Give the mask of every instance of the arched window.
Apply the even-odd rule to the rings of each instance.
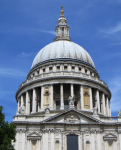
[[[55,145],[55,149],[58,150],[59,150],[59,140],[56,140]]]
[[[90,142],[88,140],[86,143],[86,150],[89,150],[90,146]]]

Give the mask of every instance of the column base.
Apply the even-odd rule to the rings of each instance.
[[[50,110],[53,110],[53,107],[50,107]]]
[[[64,110],[64,107],[60,107],[60,110]]]

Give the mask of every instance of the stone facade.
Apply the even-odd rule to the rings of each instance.
[[[82,150],[121,150],[121,111],[119,111],[119,115],[116,117],[111,117],[111,109],[110,107],[111,93],[107,86],[99,77],[98,73],[95,68],[91,59],[90,56],[86,55],[86,60],[84,57],[86,52],[82,49],[82,57],[81,59],[70,58],[59,58],[54,53],[52,59],[48,59],[45,61],[40,61],[39,64],[36,60],[37,57],[35,57],[34,64],[31,69],[27,76],[27,79],[20,86],[16,94],[17,105],[17,109],[16,116],[14,116],[13,121],[16,125],[17,134],[16,135],[16,142],[13,144],[16,150]],[[62,6],[61,14],[56,29],[57,35],[54,42],[64,41],[65,47],[68,48],[68,42],[71,42],[69,36],[69,28],[63,14],[63,8]],[[72,56],[73,51],[77,51],[72,49],[71,56]],[[68,49],[67,50],[63,53],[67,53]],[[38,56],[41,58],[42,60],[42,56]]]

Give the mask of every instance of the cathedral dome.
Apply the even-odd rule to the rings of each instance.
[[[65,59],[65,58],[69,60],[69,59],[72,60],[80,61],[81,62],[91,66],[94,68],[95,68],[94,64],[92,59],[86,50],[77,44],[73,42],[67,41],[57,41],[53,42],[47,45],[39,51],[35,58],[34,59],[33,63],[32,64],[32,68],[36,66],[36,65],[41,63],[45,61],[61,59]]]

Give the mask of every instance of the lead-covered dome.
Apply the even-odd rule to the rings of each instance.
[[[77,44],[73,42],[67,41],[55,41],[57,42],[53,42],[47,45],[39,51],[35,58],[34,59],[33,63],[32,64],[32,68],[38,64],[43,62],[49,60],[68,58],[81,61],[90,65],[95,68],[94,64],[92,59],[86,50]]]

